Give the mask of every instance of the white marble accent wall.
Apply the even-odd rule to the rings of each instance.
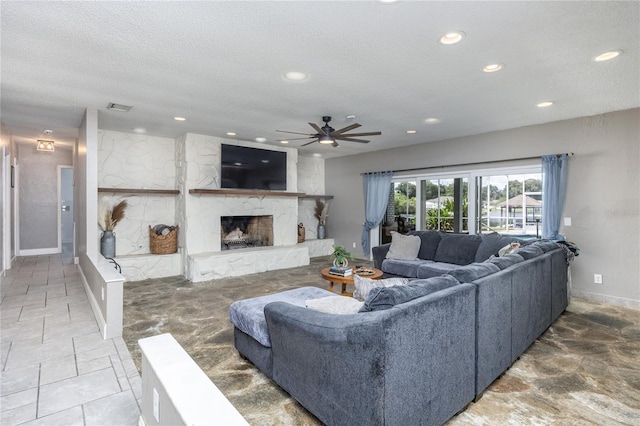
[[[309,195],[326,195],[324,183],[325,179],[324,160],[319,158],[299,156],[298,163],[298,174],[299,192],[303,192]],[[304,224],[305,228],[305,238],[309,240],[317,238],[317,228],[318,222],[314,215],[315,207],[316,204],[315,199],[299,199],[298,221]],[[322,200],[329,203],[329,217],[327,221],[329,224],[331,213],[331,204],[332,200]]]
[[[116,188],[163,189],[174,189],[176,169],[175,162],[175,139],[103,130],[98,131],[98,186]]]
[[[116,256],[143,254],[150,254],[148,226],[154,226],[158,224],[175,225],[174,215],[175,211],[175,200],[173,196],[162,196],[138,194],[120,194],[114,195],[108,194],[99,196],[99,202],[108,205],[114,205],[125,199],[128,204],[124,219],[118,223],[115,229],[116,241]]]
[[[188,196],[188,191],[186,187],[187,171],[185,158],[186,144],[186,135],[182,135],[175,140],[176,176],[176,187],[180,192],[175,198],[175,221],[180,227],[178,234],[178,245],[181,258],[181,263],[184,267],[185,273],[188,266],[187,259],[186,240],[185,236],[189,228],[189,225],[186,219],[186,201]]]
[[[98,131],[98,187],[146,189],[176,189],[176,143],[174,139],[102,130]],[[100,193],[99,202],[111,206],[123,199],[127,200],[128,205],[124,219],[115,227],[116,241],[116,256],[120,256],[150,253],[148,227],[160,224],[173,225],[178,224],[176,217],[176,201],[173,195],[119,194]]]
[[[325,176],[324,159],[320,158],[304,156],[299,155],[297,164],[298,186],[298,192],[303,192],[312,195],[325,195]]]

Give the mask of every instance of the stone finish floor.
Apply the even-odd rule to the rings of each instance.
[[[566,312],[523,354],[502,377],[493,383],[478,402],[469,404],[467,408],[449,421],[449,425],[529,425],[533,424],[576,425],[638,425],[640,420],[640,310],[596,303],[574,298]],[[309,266],[192,284],[180,277],[124,283],[124,339],[139,370],[141,362],[137,339],[170,332],[246,419],[251,425],[314,425],[320,422],[247,361],[242,359],[234,348],[232,327],[228,320],[229,305],[234,301],[304,286],[327,288],[327,284],[319,275],[319,270],[326,265],[326,258],[314,258]]]

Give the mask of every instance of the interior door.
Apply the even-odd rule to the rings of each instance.
[[[66,166],[61,166],[60,169],[59,191],[60,195],[59,199],[60,213],[59,248],[62,250],[64,246],[71,246],[72,249],[74,234],[73,201],[73,168]]]

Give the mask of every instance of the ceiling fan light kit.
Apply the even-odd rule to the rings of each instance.
[[[379,131],[375,132],[353,133],[347,134],[347,132],[362,126],[358,123],[353,123],[341,129],[336,130],[328,124],[331,120],[331,116],[323,116],[322,119],[325,125],[321,127],[314,123],[308,123],[317,133],[310,134],[298,132],[275,130],[277,132],[302,135],[306,136],[300,138],[288,139],[289,141],[293,140],[314,139],[311,141],[301,146],[303,147],[316,142],[327,145],[331,145],[336,148],[340,146],[337,142],[338,140],[345,141],[363,143],[369,143],[369,140],[357,139],[353,137],[382,135]]]

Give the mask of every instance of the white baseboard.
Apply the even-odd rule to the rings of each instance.
[[[95,297],[91,289],[83,270],[80,264],[78,267],[83,285],[95,317],[97,323],[104,338],[106,338],[107,328],[107,324],[101,312],[98,302]]]
[[[589,300],[597,302],[627,307],[631,308],[640,309],[640,300],[637,300],[595,293],[579,291],[572,289],[572,296]]]
[[[18,255],[21,256],[45,255],[52,254],[56,254],[60,253],[60,252],[57,247],[53,248],[31,249],[22,249],[20,250]]]

